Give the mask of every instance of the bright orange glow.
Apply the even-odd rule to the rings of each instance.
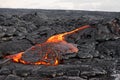
[[[60,34],[52,36],[49,38],[48,39],[46,42],[55,42],[66,41],[64,40],[66,35],[72,34],[79,31],[87,28],[91,26],[87,25],[86,26],[80,27],[76,29],[69,32],[67,32]]]
[[[42,58],[35,62],[26,61],[23,59],[22,58],[26,51],[25,52],[21,52],[14,55],[7,56],[4,58],[10,58],[15,62],[19,62],[24,64],[28,64],[41,65],[41,64],[44,65],[54,65],[54,66],[58,65],[60,60],[59,59],[60,56],[58,55],[62,52],[63,53],[69,53],[78,52],[78,50],[77,46],[74,45],[74,44],[66,42],[65,40],[65,36],[71,34],[75,33],[79,31],[90,27],[89,25],[85,25],[87,26],[80,27],[76,29],[69,32],[62,33],[60,34],[54,35],[47,39],[47,41],[41,44],[37,44],[34,46],[32,46],[29,50],[28,48],[28,52],[31,51],[36,51],[36,49],[41,48],[42,48],[46,51],[43,51],[39,52],[41,51],[37,52],[41,55],[42,52],[46,55],[42,57]],[[52,59],[52,63],[51,61]]]
[[[25,52],[22,52],[18,53],[14,55],[7,56],[4,58],[9,58],[13,59],[13,61],[18,62],[19,62],[19,59],[23,56],[21,55]]]

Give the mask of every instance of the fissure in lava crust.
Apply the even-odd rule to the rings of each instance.
[[[58,65],[61,58],[61,54],[68,53],[77,53],[78,51],[77,45],[72,43],[68,43],[65,39],[65,36],[68,35],[72,34],[79,31],[90,27],[89,25],[84,25],[86,26],[83,26],[69,32],[62,33],[60,34],[54,35],[47,39],[48,40],[43,43],[39,44],[37,44],[35,45],[23,52],[18,53],[13,55],[6,56],[5,58],[7,58],[11,59],[15,62],[19,62],[25,64],[30,64],[41,65],[39,64],[48,65]]]

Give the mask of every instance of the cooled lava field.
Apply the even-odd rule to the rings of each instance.
[[[120,12],[106,12],[90,11],[68,10],[51,10],[31,9],[0,9],[0,80],[120,80]],[[67,46],[60,43],[60,48],[54,47],[60,51],[59,53],[55,51],[56,55],[60,56],[59,61],[56,65],[44,65],[49,63],[44,61],[44,62],[37,64],[26,64],[25,62],[21,61],[16,62],[11,59],[6,58],[6,56],[17,54],[21,52],[25,52],[29,53],[29,49],[34,46],[40,44],[44,43],[47,39],[48,40],[51,36],[71,31],[86,25],[92,26],[91,27],[78,31],[65,37],[65,39],[69,44]],[[41,55],[44,56],[44,55],[49,48],[53,48],[53,46],[45,47],[46,48],[43,47],[39,50],[40,47],[37,46],[37,51],[35,48],[33,52],[34,53],[30,52],[30,59],[26,53],[23,58],[27,60],[28,61],[36,61],[42,59]],[[72,44],[77,47],[79,51],[62,51],[69,48],[70,47],[66,47]],[[33,56],[31,54],[38,53],[42,50],[46,51],[37,57],[38,54]],[[49,58],[53,57],[57,58],[53,54],[49,56]],[[51,49],[49,53],[55,53]],[[53,59],[50,63],[54,63]],[[53,42],[52,46],[53,44],[56,46],[56,42],[55,45]]]

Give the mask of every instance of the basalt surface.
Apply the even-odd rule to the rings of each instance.
[[[120,50],[119,52],[120,46],[120,13],[118,12],[98,12],[92,11],[94,12],[86,11],[80,11],[58,10],[37,10],[15,9],[0,9],[0,80],[119,80],[120,78]],[[66,41],[70,43],[77,44],[77,48],[79,49],[78,53],[73,53],[63,54],[60,62],[59,65],[55,66],[37,65],[30,65],[18,63],[12,62],[14,61],[9,61],[3,64],[2,63],[7,59],[4,59],[4,57],[10,55],[18,53],[24,51],[34,45],[37,44],[45,42],[47,39],[53,35],[73,30],[84,25],[88,25],[95,26],[81,31],[77,33],[67,36]]]

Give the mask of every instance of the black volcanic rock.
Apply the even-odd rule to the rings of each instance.
[[[15,75],[8,75],[5,80],[21,80],[23,79]]]
[[[79,47],[80,52],[79,50],[78,55],[78,57],[81,58],[92,58],[100,56],[98,51],[96,50],[95,49],[96,43],[94,42],[86,42],[85,44],[81,44]]]
[[[2,80],[4,80],[6,77],[7,76],[1,75],[0,78]]]
[[[74,43],[78,45],[79,52],[76,55],[75,53],[71,54],[62,55],[62,59],[59,65],[58,66],[28,65],[17,63],[15,63],[11,61],[6,64],[2,65],[0,65],[0,80],[110,80],[119,79],[120,69],[120,59],[119,61],[120,54],[119,56],[120,50],[119,52],[120,44],[120,13],[118,12],[102,12],[90,11],[86,11],[58,10],[50,10],[28,9],[30,10],[22,9],[0,9],[0,62],[4,61],[3,57],[9,54],[14,54],[25,50],[38,43],[42,43],[46,41],[49,37],[55,34],[57,34],[65,32],[70,31],[84,25],[91,25],[92,27],[66,37],[66,40],[71,43]]]
[[[118,40],[114,40],[102,42],[99,44],[97,48],[98,50],[101,54],[106,56],[107,58],[107,56],[114,57],[119,57],[120,55],[120,49],[119,51],[120,47],[120,44],[119,46],[120,42],[120,39],[116,39]]]
[[[0,44],[0,53],[4,55],[9,54],[13,54],[23,51],[32,46],[30,42],[26,40],[20,40],[16,41],[12,41],[1,43]]]
[[[3,75],[7,75],[11,74],[11,73],[10,69],[6,68],[7,67],[2,67],[0,71],[0,74]]]

